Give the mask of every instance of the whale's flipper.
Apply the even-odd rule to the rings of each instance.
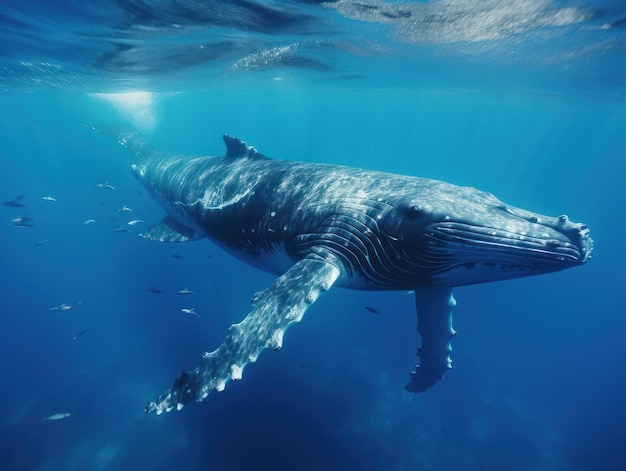
[[[301,320],[307,308],[325,291],[330,288],[339,276],[340,271],[336,264],[330,263],[317,255],[311,255],[298,262],[264,291],[258,293],[253,297],[251,311],[242,322],[231,326],[224,342],[214,352],[204,353],[200,365],[192,371],[185,371],[175,382],[172,388],[147,405],[145,411],[149,413],[155,412],[159,414],[170,411],[174,408],[180,410],[187,403],[193,400],[200,401],[204,400],[212,389],[222,391],[228,381],[241,379],[243,370],[248,363],[256,361],[258,356],[265,349],[270,348],[277,350],[281,348],[285,331],[292,324]]]
[[[150,226],[146,232],[140,235],[143,237],[152,240],[163,242],[183,242],[197,239],[201,237],[197,234],[195,230],[179,223],[175,219],[170,216],[165,216],[160,223]]]
[[[422,344],[417,353],[421,363],[411,373],[411,382],[404,387],[408,391],[418,393],[424,391],[435,384],[438,380],[443,378],[443,374],[453,366],[450,356],[451,349],[451,339],[457,334],[452,327],[452,312],[456,304],[451,288],[445,287],[429,287],[415,289],[415,296],[418,320],[418,325],[417,329],[421,337]]]

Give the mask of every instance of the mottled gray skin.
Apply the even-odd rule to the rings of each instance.
[[[277,275],[284,273],[293,263],[323,247],[342,262],[339,286],[368,290],[401,290],[424,286],[459,286],[557,271],[583,263],[592,246],[584,225],[571,223],[566,217],[548,217],[505,205],[491,194],[469,187],[461,187],[432,179],[404,176],[335,165],[271,160],[232,138],[224,136],[230,147],[228,156],[223,158],[149,153],[133,166],[136,175],[178,222],[194,230],[193,238],[206,236],[246,262]]]
[[[592,251],[592,241],[585,225],[570,222],[566,216],[548,217],[505,205],[489,193],[430,179],[397,175],[335,165],[270,160],[235,137],[223,136],[228,150],[225,158],[158,153],[135,133],[108,128],[99,130],[128,147],[135,159],[132,167],[138,179],[170,214],[161,224],[151,227],[143,236],[158,241],[184,241],[207,237],[243,261],[280,276],[269,288],[255,295],[249,315],[239,324],[232,325],[223,344],[211,353],[205,353],[196,370],[184,372],[172,388],[147,405],[146,411],[159,413],[182,408],[189,400],[201,401],[213,390],[221,391],[230,379],[241,379],[243,368],[267,348],[279,349],[288,326],[301,320],[306,308],[333,285],[362,290],[414,290],[422,345],[418,350],[419,363],[406,389],[418,393],[434,385],[451,366],[452,312],[456,304],[452,292],[453,287],[559,271],[585,262]]]

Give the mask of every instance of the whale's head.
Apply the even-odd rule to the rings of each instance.
[[[473,188],[452,186],[438,181],[441,185],[440,191],[429,192],[429,198],[409,199],[408,203],[395,208],[402,214],[395,226],[396,245],[407,261],[422,273],[429,273],[423,282],[427,284],[446,286],[459,286],[514,278],[558,271],[583,264],[590,256],[593,244],[589,229],[583,224],[572,222],[567,216],[549,217],[507,205],[490,194]],[[382,226],[383,231],[394,229]]]

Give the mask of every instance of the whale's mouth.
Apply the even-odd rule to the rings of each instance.
[[[570,223],[563,232],[552,226],[536,224],[527,224],[521,228],[506,229],[472,225],[467,223],[446,221],[432,224],[427,228],[426,235],[431,251],[443,253],[452,265],[475,263],[485,263],[543,272],[555,271],[584,263],[590,255],[593,243],[589,235],[589,230],[583,225]]]

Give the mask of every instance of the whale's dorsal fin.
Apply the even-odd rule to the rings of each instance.
[[[146,406],[146,412],[159,414],[175,409],[180,410],[187,403],[194,400],[199,402],[205,399],[211,390],[222,391],[228,381],[241,379],[243,370],[248,363],[255,362],[262,351],[269,348],[276,350],[281,348],[285,331],[292,324],[300,321],[308,307],[325,291],[331,287],[340,274],[340,268],[318,255],[310,255],[298,262],[284,274],[274,281],[270,287],[254,296],[250,312],[243,321],[230,327],[226,339],[215,351],[203,354],[200,365],[192,371],[184,371],[171,388]]]
[[[225,134],[223,137],[227,149],[226,158],[233,159],[249,159],[256,160],[267,159],[267,157],[259,152],[253,147],[248,145],[243,141],[235,137]]]
[[[451,339],[457,334],[452,327],[452,312],[456,304],[451,288],[445,287],[423,287],[415,290],[415,297],[418,321],[417,329],[421,337],[422,344],[417,353],[421,363],[411,373],[411,382],[406,385],[405,389],[411,392],[419,393],[433,386],[438,380],[442,379],[445,372],[452,368],[452,362],[450,356],[452,350]]]

